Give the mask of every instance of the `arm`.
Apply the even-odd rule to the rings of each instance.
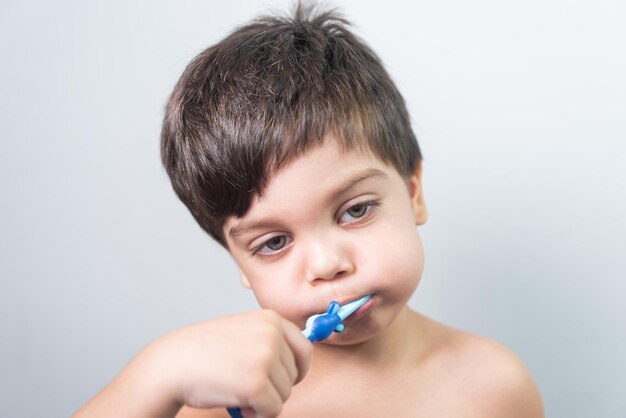
[[[159,359],[152,347],[148,346],[133,359],[116,377],[113,381],[104,388],[85,405],[71,417],[74,418],[90,418],[120,416],[133,417],[152,417],[157,418],[174,417],[182,406],[169,391],[166,377],[160,375],[156,372]]]
[[[279,413],[293,386],[303,378],[310,364],[311,345],[301,334],[295,325],[271,311],[261,311],[217,319],[186,327],[159,338],[143,349],[113,381],[75,414],[73,418],[122,416],[127,417],[174,417],[183,405],[199,408],[239,405],[265,416],[274,416]]]

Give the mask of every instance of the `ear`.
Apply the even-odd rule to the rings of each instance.
[[[240,282],[242,286],[248,289],[251,289],[251,287],[250,283],[245,274],[243,271],[239,270],[240,276]]]
[[[414,174],[409,177],[408,184],[410,201],[416,225],[420,226],[424,224],[428,217],[427,207],[425,206],[422,188],[421,173],[421,162],[418,162]]]

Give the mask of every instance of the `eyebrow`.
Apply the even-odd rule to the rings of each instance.
[[[336,187],[330,190],[327,196],[326,201],[333,201],[346,191],[360,183],[376,179],[388,179],[388,175],[379,169],[370,168],[356,173],[340,184]],[[233,227],[229,231],[229,236],[234,238],[247,230],[251,229],[276,226],[277,222],[266,220],[262,220],[260,221],[252,221],[246,222],[244,221]]]

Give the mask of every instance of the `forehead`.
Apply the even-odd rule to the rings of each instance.
[[[282,167],[273,174],[258,199],[262,201],[273,200],[287,190],[294,192],[299,189],[307,188],[309,191],[320,190],[342,181],[345,178],[368,169],[376,168],[382,170],[388,170],[387,165],[369,151],[355,150],[345,150],[334,141],[326,141],[322,145],[311,148]]]

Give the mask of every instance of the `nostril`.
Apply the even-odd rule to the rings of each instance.
[[[307,253],[307,275],[311,281],[318,281],[335,280],[340,279],[350,274],[354,271],[354,266],[349,253],[345,245],[341,245],[339,241],[325,237],[327,239],[320,239],[311,240]]]
[[[331,280],[338,280],[343,278],[349,275],[350,273],[351,272],[346,269],[340,269],[342,270],[337,270],[332,272],[328,272],[325,274],[320,274],[313,276],[312,277],[314,282],[325,282]]]

